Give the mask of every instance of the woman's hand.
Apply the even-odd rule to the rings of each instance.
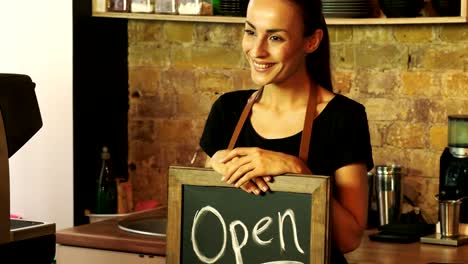
[[[260,195],[262,190],[268,190],[269,188],[266,182],[271,181],[271,177],[258,177],[241,185],[240,188],[249,193],[253,193],[256,195]],[[223,180],[228,170],[229,162],[220,162],[229,152],[229,150],[220,150],[215,153],[209,161],[207,161],[207,167],[212,167],[214,170],[223,175]],[[231,162],[236,162],[239,157],[234,157]]]
[[[266,181],[271,181],[271,177],[287,173],[310,173],[310,171],[304,163],[297,157],[279,152],[276,152],[254,147],[243,147],[239,148],[235,148],[227,153],[223,152],[223,158],[218,162],[224,164],[223,175],[224,175],[223,180],[240,188],[244,184],[263,176]],[[256,181],[258,187],[262,189],[263,192],[268,191],[269,188],[267,184],[257,183]]]

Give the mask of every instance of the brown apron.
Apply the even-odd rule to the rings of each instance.
[[[300,145],[299,157],[306,165],[308,159],[309,149],[312,132],[313,120],[315,116],[316,108],[316,89],[311,89],[308,99],[307,107]],[[263,87],[257,91],[252,94],[242,112],[234,131],[227,149],[233,149],[237,140],[241,130],[245,122],[251,111],[253,104],[257,102],[261,97],[263,91]]]

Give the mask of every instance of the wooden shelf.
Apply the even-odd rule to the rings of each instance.
[[[179,15],[152,14],[140,13],[136,13],[114,12],[93,12],[94,17],[122,18],[129,19],[152,20],[178,21],[187,22],[199,22],[222,23],[244,23],[245,19],[244,17],[238,17],[216,16],[201,16]]]
[[[428,24],[451,23],[465,23],[468,21],[466,17],[460,17],[428,17],[406,18],[334,18],[326,19],[327,25],[368,25],[391,24]]]
[[[241,24],[245,21],[244,17],[211,16],[197,16],[175,15],[152,14],[136,13],[112,12],[94,12],[92,16],[97,17],[118,18],[129,19],[174,21],[189,22],[198,22],[221,23],[237,23]],[[464,23],[468,22],[467,17],[460,16],[458,17],[428,17],[406,18],[330,18],[326,19],[327,25],[367,25],[390,24],[427,24],[450,23]]]
[[[448,17],[427,17],[405,18],[384,18],[386,17],[378,18],[330,18],[326,19],[328,25],[368,25],[391,24],[429,24],[452,23],[464,23],[468,22],[468,7],[467,0],[461,0],[460,16]],[[197,22],[220,23],[236,23],[243,24],[246,19],[243,17],[211,16],[198,16],[180,15],[160,14],[113,12],[98,12],[95,10],[104,10],[101,5],[101,9],[97,8],[97,0],[93,0],[93,16],[96,17],[119,18],[128,19],[151,20],[179,21],[184,22]]]

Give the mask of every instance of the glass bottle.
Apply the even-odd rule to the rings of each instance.
[[[220,5],[220,0],[212,0],[213,10],[213,15],[220,15],[219,7]]]
[[[112,174],[110,154],[107,147],[103,146],[101,154],[101,166],[97,183],[97,192],[95,212],[97,214],[115,214],[117,211],[117,185],[115,179]]]

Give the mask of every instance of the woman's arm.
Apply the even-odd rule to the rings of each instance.
[[[336,191],[331,201],[331,215],[333,232],[333,238],[339,250],[344,253],[349,252],[357,248],[361,241],[362,236],[367,224],[368,190],[367,172],[366,165],[362,164],[351,164],[338,169],[335,173],[335,179]]]
[[[267,177],[267,179],[271,179],[271,177],[288,173],[307,174],[311,173],[309,169],[302,160],[295,156],[289,155],[284,153],[267,150],[256,147],[240,147],[232,150],[222,159],[219,162],[227,165],[227,170],[223,173],[224,177],[223,180],[238,187],[246,182],[259,177]],[[269,189],[262,189],[263,191],[267,191]]]

